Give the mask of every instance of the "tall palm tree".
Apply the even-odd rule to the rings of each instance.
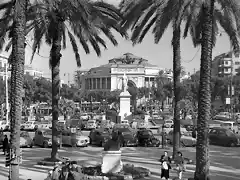
[[[8,24],[10,14],[13,13],[12,20],[11,32],[12,42],[11,77],[11,94],[10,98],[11,106],[10,112],[11,132],[11,149],[17,158],[20,156],[20,125],[22,113],[22,101],[23,93],[22,93],[24,77],[23,78],[24,73],[25,53],[25,35],[26,17],[26,13],[28,2],[27,0],[17,0],[15,1],[10,1],[6,3],[2,3],[0,6],[0,10],[7,9],[3,14],[2,18],[0,19],[0,23],[7,23],[5,24],[1,24],[0,35],[0,46],[4,45],[4,39],[6,34],[10,27]],[[11,172],[10,176],[12,180],[19,180],[19,162],[15,161],[11,166]],[[11,6],[15,9],[7,8]]]
[[[173,32],[172,40],[173,52],[173,71],[174,93],[174,127],[173,150],[173,156],[175,156],[179,150],[180,142],[180,86],[181,64],[180,46],[181,32],[181,23],[183,19],[184,11],[189,4],[190,4],[191,0],[143,0],[123,0],[120,6],[122,12],[124,16],[124,20],[122,23],[123,29],[128,29],[130,28],[133,32],[131,39],[134,43],[132,44],[141,43],[144,38],[146,34],[150,29],[153,25],[153,29],[152,33],[154,34],[155,43],[159,42],[167,28],[171,23]]]
[[[126,33],[119,28],[118,22],[122,20],[119,10],[114,6],[101,1],[97,1],[83,0],[79,1],[67,0],[42,0],[41,2],[37,2],[37,6],[33,6],[32,10],[35,14],[34,19],[31,21],[34,26],[34,31],[33,54],[40,49],[42,41],[44,38],[46,43],[51,47],[49,64],[51,68],[52,74],[52,126],[53,133],[52,134],[52,147],[51,160],[58,160],[57,135],[57,124],[59,113],[59,106],[58,108],[60,81],[59,71],[61,56],[61,50],[66,48],[66,36],[68,35],[74,52],[78,68],[81,66],[81,61],[75,36],[78,39],[85,52],[89,55],[90,51],[89,44],[91,46],[99,57],[101,54],[101,47],[107,48],[105,41],[100,37],[100,33],[106,36],[114,46],[118,44],[111,31],[113,29],[120,33],[123,36],[127,37]]]
[[[208,139],[208,134],[209,126],[208,121],[211,117],[211,74],[212,52],[213,47],[216,41],[216,36],[218,32],[218,22],[222,27],[225,31],[229,37],[231,43],[235,52],[239,51],[238,31],[239,25],[239,15],[240,9],[238,0],[203,0],[201,1],[196,1],[192,6],[189,13],[188,20],[185,31],[186,33],[188,28],[193,35],[193,41],[195,45],[201,43],[201,53],[200,76],[199,96],[198,107],[197,135],[196,158],[196,163],[195,180],[204,180],[209,179],[209,152],[208,148],[209,144]]]

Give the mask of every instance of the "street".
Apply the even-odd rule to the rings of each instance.
[[[211,180],[224,180],[228,179],[235,180],[239,179],[240,173],[240,148],[233,148],[212,146],[210,147],[211,171]],[[160,148],[132,147],[126,147],[121,149],[122,151],[122,160],[124,164],[130,163],[139,166],[145,167],[151,170],[152,176],[150,179],[160,179],[160,165],[159,160],[161,155],[163,154],[164,150]],[[33,148],[23,148],[23,162],[21,166],[20,174],[20,179],[23,180],[31,179],[34,180],[42,180],[47,176],[47,172],[53,167],[49,167],[37,165],[37,162],[45,157],[49,157],[51,152],[51,148],[46,149],[44,148],[35,147]],[[63,157],[68,157],[73,160],[77,160],[80,164],[89,165],[93,165],[101,163],[101,151],[104,149],[100,147],[88,146],[90,147],[80,148],[64,147],[59,150],[59,155]],[[5,157],[1,152],[0,157],[0,180],[7,180],[8,172],[9,168],[5,168]],[[191,159],[195,160],[194,153],[195,155],[195,148],[183,148],[182,151],[184,156]],[[187,170],[184,174],[184,178],[193,177],[195,166],[193,165],[187,165]],[[170,178],[176,177],[176,173],[172,170],[170,174]],[[168,151],[170,152],[173,150],[169,149]]]

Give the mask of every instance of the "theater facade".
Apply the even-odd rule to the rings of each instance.
[[[128,85],[133,86],[137,88],[144,87],[152,87],[158,74],[161,69],[158,66],[150,64],[147,60],[129,53],[122,54],[122,56],[115,58],[109,60],[108,64],[102,65],[98,67],[92,68],[84,75],[84,81],[83,85],[85,90],[109,90],[114,91],[112,90],[122,89],[122,84],[124,73],[128,78]]]

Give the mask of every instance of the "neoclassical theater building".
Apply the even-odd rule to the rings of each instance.
[[[114,91],[112,90],[122,89],[122,78],[125,73],[128,78],[128,82],[129,86],[133,86],[138,88],[143,87],[152,87],[155,81],[155,79],[159,72],[162,69],[155,65],[150,64],[147,60],[136,56],[130,53],[126,53],[121,56],[116,58],[114,58],[109,60],[108,64],[102,65],[98,67],[92,68],[84,75],[84,81],[83,85],[86,90],[109,90]]]

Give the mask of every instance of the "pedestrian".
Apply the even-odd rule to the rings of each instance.
[[[176,168],[178,177],[178,179],[182,179],[183,170],[184,172],[186,170],[184,162],[184,159],[182,153],[180,151],[177,153],[177,157],[175,159]]]
[[[5,155],[9,145],[9,143],[7,135],[4,135],[3,146],[3,151],[4,155]]]
[[[161,180],[163,177],[167,180],[169,179],[169,172],[171,168],[170,164],[171,162],[171,160],[169,156],[168,157],[168,152],[166,151],[165,150],[164,155],[162,155],[160,160],[161,164]]]

